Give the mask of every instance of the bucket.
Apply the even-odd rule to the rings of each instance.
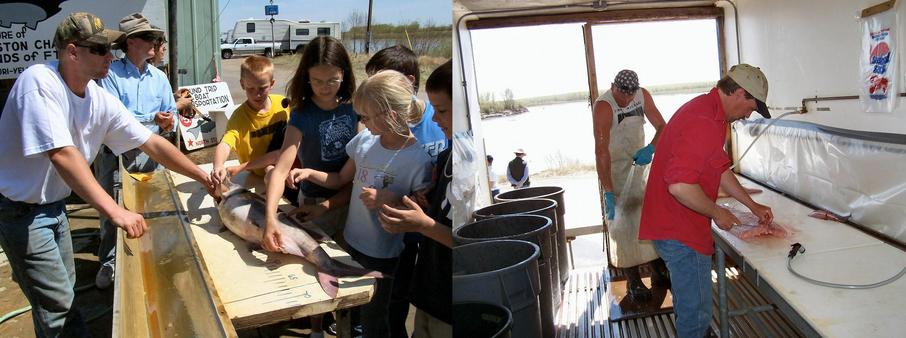
[[[537,261],[540,254],[540,248],[533,243],[516,240],[493,240],[453,247],[453,302],[486,302],[506,307],[511,311],[513,320],[512,337],[542,337],[542,332],[538,299],[540,290]]]
[[[556,259],[551,259],[551,270],[553,275],[560,276],[561,286],[565,282],[565,278],[568,277],[567,249],[565,245],[565,237],[561,248],[559,236],[563,233],[557,219],[557,203],[554,199],[534,198],[530,199],[515,200],[497,203],[474,211],[473,215],[476,220],[481,220],[504,215],[529,214],[544,216],[552,220],[552,226],[550,232],[552,247],[552,257],[556,257]],[[555,297],[556,301],[554,305],[559,305],[560,296],[558,293]]]
[[[552,255],[552,248],[556,245],[551,243],[550,228],[552,221],[548,218],[543,216],[524,214],[526,215],[508,215],[483,220],[461,226],[453,231],[454,241],[458,244],[465,244],[491,240],[508,239],[529,241],[537,245],[542,249],[538,264],[541,290],[539,301],[543,332],[545,336],[553,336],[556,331],[554,321],[557,305],[560,299],[560,287],[559,276],[551,273],[551,259],[556,260],[556,256]]]
[[[557,209],[556,230],[559,273],[561,282],[565,284],[568,278],[569,273],[568,250],[565,233],[566,225],[564,218],[565,213],[564,192],[563,188],[555,186],[539,186],[513,190],[498,194],[494,199],[498,202],[503,202],[519,200],[541,198],[552,199],[557,202]]]
[[[512,314],[506,307],[494,304],[476,302],[452,303],[453,321],[453,337],[484,338],[511,338]]]

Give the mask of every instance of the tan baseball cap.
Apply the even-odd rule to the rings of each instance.
[[[163,35],[164,32],[160,29],[151,25],[151,23],[140,13],[133,13],[121,19],[119,23],[119,28],[129,37],[135,34],[143,32],[154,32]]]
[[[768,82],[763,72],[757,67],[746,64],[739,64],[732,67],[727,74],[731,79],[755,98],[757,103],[756,110],[761,115],[766,118],[771,118],[770,113],[765,103],[768,92]]]
[[[124,32],[105,28],[103,23],[98,17],[93,14],[84,12],[73,12],[66,17],[57,27],[54,37],[54,44],[60,48],[66,43],[73,42],[80,42],[85,41],[102,45],[109,45],[119,40],[124,36]]]

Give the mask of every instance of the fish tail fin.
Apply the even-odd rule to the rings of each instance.
[[[337,277],[324,272],[319,271],[317,275],[319,283],[326,294],[332,298],[336,298],[338,291],[338,285]]]
[[[368,276],[378,278],[393,278],[389,274],[385,274],[379,271],[374,270],[370,270],[346,264],[340,261],[335,259],[331,259],[332,269],[338,277],[349,277]]]

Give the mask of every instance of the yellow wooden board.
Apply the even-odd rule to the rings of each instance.
[[[207,269],[229,317],[237,329],[258,326],[364,304],[370,301],[373,291],[374,279],[370,277],[350,278],[341,278],[337,297],[332,299],[323,291],[317,281],[315,267],[300,257],[279,253],[270,253],[261,249],[251,251],[248,243],[236,236],[223,226],[217,213],[214,200],[199,183],[178,173],[169,172],[175,186],[181,210],[185,211],[189,226],[203,264]],[[320,244],[330,256],[344,263],[360,266],[333,241]],[[264,186],[262,178],[244,172],[232,180],[262,194]],[[284,202],[280,208],[285,211],[292,207]],[[204,170],[210,170],[211,164],[201,165]]]

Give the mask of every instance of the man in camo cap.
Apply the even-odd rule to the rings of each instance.
[[[76,12],[65,17],[57,28],[54,39],[59,61],[30,66],[16,79],[0,117],[0,179],[0,246],[9,260],[15,280],[31,304],[36,337],[80,337],[88,335],[78,311],[70,311],[73,303],[76,278],[70,230],[66,214],[65,198],[73,191],[132,238],[140,237],[148,228],[142,216],[121,207],[104,191],[93,177],[88,166],[95,158],[102,143],[119,153],[138,147],[174,170],[194,178],[213,191],[208,175],[163,138],[154,135],[134,119],[121,102],[101,88],[94,81],[107,75],[113,57],[110,52],[111,44],[120,40],[124,33],[104,28],[103,22],[92,13]]]

